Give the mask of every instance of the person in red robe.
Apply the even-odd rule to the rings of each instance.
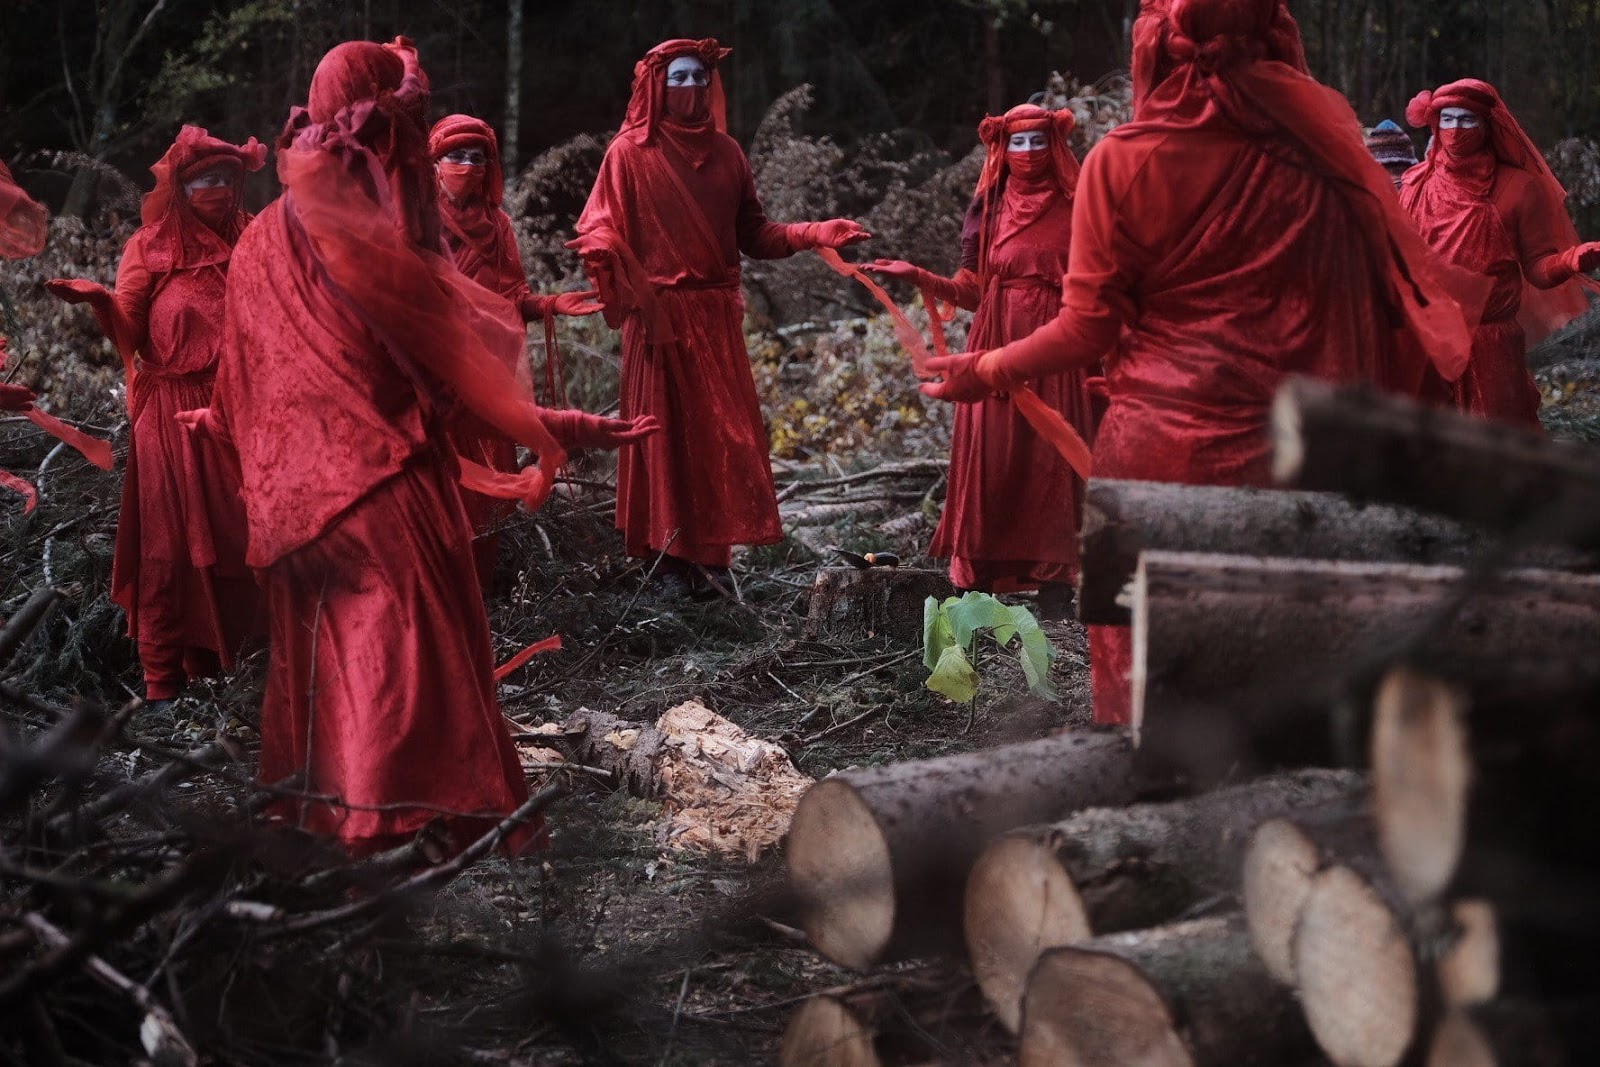
[[[457,114],[441,119],[429,133],[428,150],[438,179],[444,240],[458,268],[474,281],[514,303],[526,322],[541,321],[545,328],[546,374],[545,404],[565,403],[553,325],[555,315],[582,316],[599,312],[602,306],[591,301],[594,293],[534,294],[524,273],[511,219],[501,206],[505,187],[494,129],[478,118]],[[458,454],[496,471],[516,470],[516,443],[467,411],[459,411],[453,419],[450,436]],[[481,585],[489,591],[499,550],[499,535],[493,529],[509,515],[509,502],[469,490],[464,497],[475,536],[473,548]],[[600,448],[648,436],[649,427],[591,441]],[[521,373],[524,365],[520,355],[514,371]]]
[[[988,151],[962,242],[962,269],[949,279],[902,261],[879,260],[864,269],[913,282],[932,297],[975,312],[967,343],[973,350],[988,350],[1027,336],[1057,315],[1071,238],[1072,203],[1080,169],[1068,142],[1075,122],[1071,110],[1047,111],[1030,103],[983,121],[978,132]],[[1006,395],[997,393],[957,410],[952,436],[947,500],[929,551],[932,557],[950,559],[950,577],[957,588],[1002,592],[1039,588],[1042,613],[1057,618],[1068,609],[1078,562],[1077,536],[1084,484],[1060,454],[1035,431]],[[1088,441],[1093,439],[1094,419],[1088,385],[1089,368],[1075,368],[1028,384]]]
[[[946,380],[923,387],[932,396],[974,403],[1020,382],[1104,362],[1110,401],[1093,445],[1095,476],[1197,484],[1266,485],[1270,480],[1269,406],[1286,375],[1302,374],[1339,382],[1370,381],[1413,394],[1433,364],[1448,381],[1459,374],[1471,342],[1461,309],[1446,293],[1438,263],[1406,220],[1387,176],[1363,148],[1360,125],[1344,98],[1308,77],[1298,27],[1281,0],[1148,0],[1134,28],[1135,120],[1114,130],[1087,158],[1076,194],[1068,268],[1059,316],[1027,337],[998,348],[930,360]],[[1116,724],[1131,720],[1129,630],[1090,628],[1095,720]]]
[[[48,232],[48,211],[16,184],[8,167],[0,161],[0,258],[25,259],[37,254],[44,249]],[[23,413],[31,410],[36,397],[32,390],[23,386],[0,382],[0,411]],[[31,501],[34,489],[28,483],[4,470],[0,470],[0,486],[21,493]],[[7,338],[0,333],[0,368],[5,367],[7,356]]]
[[[631,556],[664,555],[662,571],[696,582],[700,592],[715,595],[730,566],[732,545],[776,543],[782,537],[765,430],[742,331],[741,253],[756,259],[784,258],[806,249],[842,247],[870,236],[851,220],[783,224],[770,221],[762,210],[749,164],[740,146],[727,134],[719,65],[729,52],[713,40],[677,40],[657,45],[635,66],[631,100],[622,128],[610,145],[570,246],[579,250],[605,304],[608,324],[623,329],[622,415],[655,414],[664,428],[660,434],[620,450],[616,522]]]
[[[187,681],[232,668],[236,652],[259,623],[259,593],[244,558],[244,513],[228,468],[214,446],[192,444],[174,417],[180,412],[209,405],[223,341],[224,293],[232,251],[250,218],[243,206],[244,174],[262,168],[267,149],[253,139],[237,146],[185,125],[165,155],[151,168],[157,183],[141,204],[142,225],[123,250],[114,293],[83,279],[55,279],[46,284],[50,292],[69,303],[87,303],[122,356],[125,367],[130,436],[112,573],[112,598],[126,612],[129,635],[137,644],[149,702],[175,698]]]
[[[1433,139],[1424,161],[1406,173],[1401,191],[1403,205],[1431,245],[1455,265],[1487,278],[1492,286],[1474,334],[1472,358],[1453,390],[1456,407],[1482,416],[1539,428],[1540,393],[1526,364],[1526,347],[1583,312],[1588,306],[1581,275],[1600,266],[1600,242],[1581,243],[1566,209],[1566,192],[1492,85],[1468,78],[1416,96],[1406,109],[1412,126],[1432,128]]]
[[[228,442],[238,459],[248,520],[248,558],[267,590],[272,646],[262,717],[261,780],[300,779],[307,796],[287,799],[276,812],[315,832],[335,835],[355,854],[380,849],[442,817],[458,845],[523,804],[528,791],[494,691],[491,641],[459,481],[536,506],[548,495],[564,453],[529,394],[509,370],[521,353],[525,327],[515,307],[461,274],[445,255],[426,131],[428,85],[413,48],[403,37],[389,45],[352,41],[333,48],[315,69],[307,108],[295,108],[279,144],[278,171],[286,192],[258,216],[236,248],[227,293],[227,336],[212,409],[189,417],[192,426]],[[520,472],[493,471],[458,458],[445,436],[451,407],[458,403],[537,455],[537,465]],[[534,847],[546,836],[541,818],[523,826],[512,848]]]

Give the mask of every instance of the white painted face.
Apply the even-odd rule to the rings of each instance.
[[[672,60],[667,68],[666,83],[669,87],[703,87],[709,84],[710,74],[704,63],[696,56],[681,56]]]
[[[224,188],[233,185],[233,176],[227,169],[212,169],[184,183],[184,189],[186,197],[192,197],[194,192],[201,189]]]
[[[1472,129],[1480,127],[1483,121],[1480,115],[1470,110],[1462,108],[1448,107],[1441,110],[1439,125],[1440,129]]]
[[[486,165],[487,155],[484,149],[475,147],[454,149],[441,158],[443,162],[481,167]]]
[[[1025,131],[1010,135],[1008,146],[1008,152],[1032,152],[1045,150],[1047,146],[1047,134],[1043,131]]]

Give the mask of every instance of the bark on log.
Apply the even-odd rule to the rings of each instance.
[[[1525,429],[1417,405],[1368,390],[1341,388],[1297,378],[1281,387],[1273,408],[1274,472],[1277,483],[1303,489],[1337,491],[1359,498],[1409,506],[1477,524],[1498,532],[1518,531],[1525,542],[1560,543],[1588,551],[1600,549],[1600,455],[1592,448],[1550,439]]]
[[[1091,805],[1129,804],[1136,795],[1132,750],[1122,735],[1069,733],[1021,744],[936,759],[842,772],[818,782],[802,798],[790,827],[788,851],[790,882],[801,911],[801,925],[819,951],[838,964],[859,968],[931,945],[940,947],[959,940],[962,886],[978,853],[993,837],[1017,826],[1058,818]]]
[[[574,763],[610,771],[619,788],[641,798],[652,799],[660,794],[659,760],[666,747],[666,736],[651,725],[621,719],[611,714],[583,708],[574,713],[563,725],[564,735],[550,735],[551,743],[565,743]],[[612,742],[608,736],[629,741],[625,747]]]
[[[1244,701],[1243,714],[1235,716],[1235,741],[1245,746],[1250,730],[1275,722],[1299,735],[1307,732],[1290,710],[1322,709],[1373,681],[1396,659],[1405,658],[1455,681],[1497,673],[1508,665],[1582,663],[1600,646],[1600,576],[1533,570],[1515,570],[1466,586],[1460,568],[1388,564],[1364,564],[1145,552],[1135,576],[1132,679],[1134,728],[1188,705]]]
[[[1411,1047],[1425,1010],[1423,985],[1419,978],[1417,956],[1394,899],[1350,867],[1334,864],[1316,876],[1308,892],[1295,933],[1292,953],[1296,984],[1307,1021],[1322,1051],[1339,1067],[1396,1067]]]
[[[1372,740],[1373,809],[1379,844],[1396,884],[1411,902],[1419,903],[1442,894],[1456,872],[1465,842],[1467,802],[1472,768],[1466,733],[1467,696],[1461,688],[1404,667],[1391,671],[1380,685],[1375,700]]]
[[[1308,771],[1269,778],[1177,802],[1085,810],[1060,823],[1014,830],[989,845],[975,864],[966,886],[963,929],[974,975],[1002,1022],[1015,1032],[1020,1020],[1022,994],[1033,966],[1045,951],[1084,940],[1092,934],[1156,926],[1209,899],[1227,898],[1237,890],[1244,848],[1254,827],[1268,819],[1329,805],[1356,803],[1364,791],[1364,777],[1351,772]]]
[[[1231,916],[1103,937],[1044,954],[1030,977],[1024,1005],[1019,1064],[1028,1067],[1210,1067],[1283,1064],[1312,1045],[1291,992],[1275,984],[1252,954],[1242,918]]]
[[[1079,617],[1088,624],[1130,625],[1132,616],[1126,602],[1119,603],[1134,576],[1140,554],[1145,551],[1227,553],[1253,556],[1359,562],[1386,562],[1465,566],[1491,545],[1478,529],[1404,508],[1355,502],[1333,493],[1094,479],[1088,483],[1081,537],[1082,568],[1078,602]],[[1518,566],[1565,570],[1600,569],[1600,555],[1541,546],[1517,553]]]
[[[847,640],[884,635],[904,644],[921,640],[925,601],[930,595],[941,600],[956,593],[946,574],[922,569],[880,567],[861,569],[850,567],[832,567],[819,570],[811,589],[805,632],[809,637],[828,636]]]

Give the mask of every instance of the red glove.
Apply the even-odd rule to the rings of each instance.
[[[604,310],[603,305],[598,302],[599,293],[597,289],[579,292],[565,292],[555,295],[552,302],[554,315],[578,317],[596,314]]]
[[[32,408],[36,396],[32,390],[22,386],[4,383],[0,383],[0,411],[25,412]]]
[[[611,419],[571,409],[546,410],[541,415],[552,434],[564,449],[587,448],[615,449],[624,444],[634,443],[652,435],[660,430],[659,420],[653,415],[640,416],[632,419]]]
[[[58,278],[46,282],[46,290],[58,298],[70,304],[79,304],[86,303],[94,305],[109,304],[113,298],[111,292],[100,284],[84,279],[66,279]]]
[[[1573,256],[1575,273],[1586,274],[1600,268],[1600,242],[1590,242],[1576,247],[1573,251]]]
[[[840,248],[870,239],[871,234],[853,220],[845,219],[835,219],[822,222],[803,224],[801,237],[808,248]]]
[[[921,268],[906,261],[885,259],[880,258],[870,263],[861,264],[861,269],[867,272],[882,275],[920,285],[923,275],[928,273]]]
[[[928,360],[927,369],[942,375],[944,380],[936,383],[931,382],[922,384],[919,389],[926,395],[938,399],[961,403],[971,403],[984,400],[993,394],[994,388],[980,377],[978,371],[979,359],[985,353],[963,353],[944,357],[934,357]]]

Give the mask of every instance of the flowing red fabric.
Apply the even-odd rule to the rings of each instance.
[[[814,245],[808,224],[784,225],[770,222],[762,209],[745,153],[722,130],[721,83],[715,67],[726,52],[713,41],[670,41],[651,50],[635,68],[633,95],[622,130],[609,147],[571,246],[579,250],[606,306],[607,321],[623,330],[622,418],[655,414],[662,432],[619,451],[617,524],[632,556],[661,553],[706,566],[728,566],[733,544],[771,544],[782,538],[769,459],[769,447],[743,337],[740,253],[759,259],[782,258]],[[698,55],[712,72],[710,116],[701,123],[679,125],[664,114],[665,68],[678,55]]]
[[[563,646],[561,635],[554,635],[529,645],[511,657],[494,671],[493,680],[499,682],[524,665],[537,655],[552,651],[560,650]]]
[[[1435,137],[1425,160],[1405,175],[1400,200],[1430,244],[1452,263],[1484,279],[1486,287],[1469,365],[1454,387],[1456,406],[1487,417],[1538,427],[1539,392],[1526,366],[1526,348],[1588,309],[1585,287],[1600,292],[1600,285],[1578,274],[1564,258],[1580,241],[1565,207],[1566,192],[1492,85],[1471,78],[1419,94],[1409,105],[1406,118],[1416,127],[1431,127]],[[1467,109],[1479,115],[1486,126],[1486,145],[1461,159],[1448,152],[1439,129],[1439,114],[1446,107]]]
[[[1401,212],[1387,176],[1362,147],[1359,124],[1344,99],[1307,77],[1294,23],[1280,0],[1181,0],[1170,5],[1147,4],[1135,33],[1136,117],[1101,143],[1086,161],[1075,202],[1068,270],[1058,317],[1029,337],[977,358],[977,372],[991,387],[1104,362],[1111,401],[1094,443],[1097,476],[1204,484],[1266,485],[1270,480],[1269,407],[1280,382],[1291,373],[1338,381],[1370,380],[1407,393],[1420,389],[1431,365],[1448,378],[1459,372],[1470,346],[1468,328],[1432,257]],[[1090,630],[1097,721],[1126,722],[1130,715],[1128,630],[1096,627]]]
[[[88,303],[125,362],[130,429],[112,577],[112,597],[127,614],[129,636],[138,644],[148,700],[173,698],[188,680],[231,667],[243,640],[260,630],[260,594],[245,561],[245,517],[232,467],[213,442],[190,439],[176,420],[177,413],[208,406],[223,344],[226,279],[234,244],[250,218],[243,211],[242,175],[262,167],[266,149],[254,140],[236,146],[187,125],[152,169],[157,185],[142,201],[142,226],[125,246],[114,293],[82,280],[57,280],[50,290],[68,301]],[[184,182],[217,166],[233,171],[230,205],[209,224],[196,213],[182,191]]]
[[[249,555],[268,590],[274,648],[263,712],[262,780],[306,772],[313,798],[278,811],[340,839],[354,852],[378,849],[442,813],[450,817],[459,842],[522,803],[527,791],[494,695],[492,647],[474,568],[455,455],[445,442],[445,421],[453,399],[538,453],[539,465],[516,477],[484,471],[484,486],[538,505],[564,456],[508,367],[520,350],[523,324],[506,301],[462,276],[441,253],[434,178],[425,147],[426,82],[406,41],[391,46],[347,42],[326,55],[313,79],[310,111],[292,115],[278,157],[285,194],[252,223],[236,249],[228,290],[228,341],[207,428],[237,448],[249,521]],[[543,834],[540,820],[518,839],[524,843]]]
[[[48,210],[30,197],[16,184],[8,167],[0,161],[0,258],[13,259],[29,258],[43,250],[48,236]]]
[[[1078,566],[1077,536],[1084,482],[1088,476],[1095,421],[1086,382],[1089,371],[1079,369],[1035,379],[957,410],[952,436],[948,494],[929,554],[951,560],[950,574],[957,587],[1005,592],[1073,580]],[[1056,316],[1072,238],[1072,206],[1080,169],[1069,149],[1072,115],[1024,105],[981,123],[979,134],[988,151],[976,195],[977,215],[964,239],[963,261],[975,283],[965,297],[976,310],[968,341],[969,349],[988,350],[1025,337]],[[1047,133],[1044,153],[1009,153],[1011,135],[1035,131]],[[1049,164],[1035,177],[1013,168],[1014,156],[1044,154]]]

